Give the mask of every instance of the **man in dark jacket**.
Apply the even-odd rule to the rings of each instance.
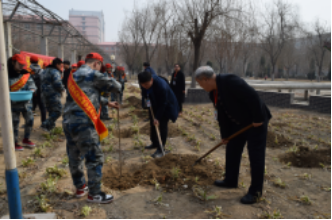
[[[153,75],[157,75],[152,67],[150,67],[150,63],[148,62],[144,62],[143,65],[144,71],[149,72]]]
[[[172,75],[170,86],[177,99],[179,107],[179,114],[181,117],[182,113],[182,103],[184,102],[185,90],[185,76],[180,67],[178,64],[175,64],[174,67],[174,71]]]
[[[168,130],[168,123],[170,119],[175,122],[178,116],[178,106],[176,98],[174,94],[165,80],[146,71],[138,74],[138,79],[142,89],[142,108],[148,108],[152,107],[153,112],[154,116],[154,121],[152,115],[151,110],[149,110],[150,122],[151,127],[150,134],[150,138],[152,145],[145,148],[147,149],[152,149],[157,148],[156,152],[151,156],[156,158],[163,157],[161,147],[165,146],[167,138]],[[157,147],[160,145],[159,143],[157,134],[155,126],[159,126],[161,139],[163,146]]]
[[[68,78],[71,72],[70,63],[70,62],[66,60],[66,61],[63,62],[64,70],[62,81],[63,84],[66,89],[67,89],[67,84]]]
[[[30,57],[30,66],[31,72],[30,72],[33,79],[37,88],[37,89],[34,94],[33,99],[33,110],[34,112],[38,104],[41,114],[41,122],[43,123],[46,119],[46,109],[41,96],[41,77],[43,73],[43,71],[39,65],[38,62],[38,57],[33,55],[33,56]]]
[[[214,185],[227,188],[238,188],[238,182],[239,172],[243,149],[246,142],[249,156],[251,172],[251,185],[247,194],[241,199],[241,203],[246,204],[254,204],[262,194],[264,177],[265,159],[265,155],[267,134],[267,130],[269,121],[272,117],[269,110],[259,97],[256,91],[251,87],[242,79],[235,75],[228,74],[216,75],[211,67],[207,66],[203,66],[196,70],[196,80],[202,88],[208,92],[216,110],[215,115],[219,123],[220,131],[223,143],[227,144],[226,151],[226,172],[224,180],[216,180]],[[228,142],[226,139],[234,133],[250,124],[254,127]]]

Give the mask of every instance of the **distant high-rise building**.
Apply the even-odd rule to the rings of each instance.
[[[104,15],[102,11],[101,12],[95,11],[80,11],[71,9],[69,12],[69,22],[78,30],[82,33],[82,35],[86,36],[89,41],[96,44],[103,42],[104,42],[105,36],[105,28]]]

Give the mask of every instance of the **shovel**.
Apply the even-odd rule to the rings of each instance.
[[[220,142],[220,143],[215,146],[215,147],[210,150],[205,154],[195,161],[195,163],[191,166],[194,166],[203,159],[214,151],[219,147],[223,145],[223,141]],[[252,127],[254,126],[251,124],[246,127],[235,133],[229,137],[223,140],[229,141],[246,131]]]
[[[159,127],[155,125],[156,130],[159,142],[159,144],[163,154],[163,156],[165,156],[165,152],[163,147],[162,144],[161,138],[160,136]],[[153,110],[151,105],[150,104],[150,108],[152,116],[153,121],[155,120]]]

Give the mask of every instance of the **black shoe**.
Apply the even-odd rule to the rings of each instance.
[[[240,202],[243,204],[253,204],[257,202],[259,198],[256,194],[256,196],[249,193],[248,193],[243,197],[241,198]]]
[[[147,146],[144,148],[148,150],[152,149],[156,149],[157,147],[158,146],[154,146],[152,143],[150,146]]]
[[[237,185],[232,185],[227,183],[223,180],[217,180],[214,182],[214,186],[215,185],[219,187],[228,188],[237,188]]]

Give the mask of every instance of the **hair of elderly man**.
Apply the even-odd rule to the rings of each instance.
[[[209,66],[202,66],[198,68],[195,72],[195,78],[199,80],[203,78],[208,78],[208,79],[213,77],[214,73],[215,74],[213,69]]]

